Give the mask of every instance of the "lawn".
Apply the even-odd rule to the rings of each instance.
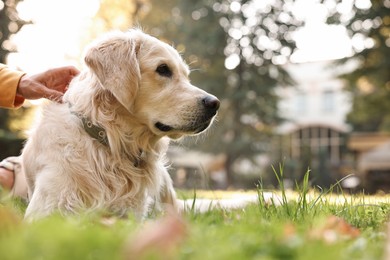
[[[17,200],[2,200],[0,207],[0,259],[142,259],[180,259],[317,259],[385,259],[385,248],[387,236],[386,225],[390,212],[390,198],[385,196],[347,195],[342,193],[338,195],[310,190],[303,186],[298,188],[298,192],[273,191],[277,199],[266,199],[267,191],[259,187],[258,191],[244,192],[212,192],[194,191],[178,192],[181,198],[190,200],[229,198],[233,196],[258,194],[259,198],[257,202],[240,209],[231,210],[214,208],[205,213],[198,213],[194,207],[187,207],[181,217],[172,213],[168,214],[153,214],[141,224],[130,216],[125,219],[99,214],[92,216],[53,216],[31,223],[21,221],[25,205]]]

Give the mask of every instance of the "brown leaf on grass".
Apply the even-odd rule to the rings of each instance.
[[[134,235],[129,239],[125,246],[125,259],[148,259],[148,257],[153,256],[153,259],[172,259],[174,253],[178,248],[180,244],[187,234],[187,229],[184,220],[175,212],[169,210],[168,214],[161,219],[154,222],[148,223]]]
[[[288,238],[286,239],[293,237],[297,235],[296,227],[292,223],[288,223],[284,225],[283,230],[283,234],[284,238]]]
[[[1,207],[0,205],[0,234],[2,234],[6,232],[8,232],[12,229],[20,225],[21,223],[21,218],[15,213],[9,209],[5,207]]]
[[[329,216],[321,226],[314,228],[308,233],[311,238],[322,240],[326,242],[331,244],[345,239],[350,239],[358,237],[360,234],[360,230],[352,226],[343,219],[339,217],[335,216]]]

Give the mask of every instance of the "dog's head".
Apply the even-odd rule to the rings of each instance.
[[[97,41],[88,49],[85,58],[85,62],[97,77],[103,88],[110,91],[118,101],[140,122],[145,125],[155,134],[160,136],[166,135],[172,138],[177,138],[186,134],[196,134],[201,132],[209,126],[216,114],[219,107],[219,100],[214,96],[192,85],[189,80],[189,69],[177,51],[169,45],[157,39],[138,30],[131,30],[126,33],[118,32],[109,34],[104,38]]]

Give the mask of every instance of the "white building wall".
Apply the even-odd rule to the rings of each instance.
[[[278,106],[281,117],[285,118],[286,122],[281,125],[279,129],[279,133],[288,133],[299,127],[310,125],[326,125],[342,131],[348,131],[349,127],[345,122],[346,114],[351,110],[351,103],[349,95],[343,89],[343,82],[339,79],[337,79],[337,75],[341,70],[333,65],[331,61],[325,61],[321,62],[315,62],[299,64],[292,64],[286,65],[286,68],[296,82],[295,86],[278,87],[277,92],[281,99]]]

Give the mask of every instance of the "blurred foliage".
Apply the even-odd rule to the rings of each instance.
[[[330,10],[329,23],[340,23],[345,25],[351,38],[354,49],[354,55],[338,61],[340,63],[344,63],[348,60],[352,60],[359,65],[353,72],[341,75],[341,78],[345,79],[347,84],[347,91],[351,91],[353,98],[353,103],[352,110],[349,114],[347,120],[353,127],[354,131],[390,131],[390,54],[390,0],[370,0],[371,6],[360,6],[361,1],[354,0],[352,3],[351,12],[347,14],[339,11],[343,9],[337,7],[345,3],[341,0],[337,0],[335,6]]]
[[[100,0],[100,7],[94,19],[93,31],[93,38],[102,33],[113,29],[125,31],[135,24],[137,19],[138,19],[147,13],[149,10],[150,5],[148,0],[133,0],[129,1],[117,0]]]
[[[21,0],[2,0],[0,3],[0,48],[0,62],[5,63],[7,55],[12,52],[16,51],[16,48],[12,42],[12,36],[17,33],[26,22],[20,19],[17,12],[16,7]]]
[[[269,140],[273,129],[282,119],[278,117],[277,104],[278,98],[273,89],[278,85],[289,85],[293,83],[287,72],[280,66],[286,62],[295,48],[295,44],[291,38],[291,34],[301,23],[293,18],[291,11],[293,1],[275,1],[266,3],[257,1],[221,1],[199,0],[194,1],[172,0],[163,2],[155,0],[151,2],[152,6],[151,10],[140,22],[146,30],[158,37],[174,42],[177,48],[184,52],[185,58],[193,69],[191,76],[194,85],[204,89],[217,96],[221,101],[221,107],[217,121],[212,129],[208,132],[207,138],[213,141],[197,143],[195,147],[213,153],[225,153],[227,157],[226,167],[228,174],[228,181],[231,185],[233,178],[232,165],[240,159],[250,159],[257,154],[270,151]]]
[[[16,51],[16,47],[12,42],[12,38],[27,22],[20,19],[17,12],[16,6],[21,1],[17,0],[4,0],[0,2],[0,63],[6,63],[6,59],[8,54]],[[22,140],[19,138],[18,127],[15,123],[14,118],[18,121],[23,120],[25,109],[22,109],[18,111],[13,111],[0,108],[0,159],[10,155],[19,154]]]
[[[10,110],[11,109],[0,109],[0,160],[1,160],[9,156],[19,155],[24,143],[24,130],[29,128],[27,127],[31,124],[31,120],[34,118],[32,115],[36,109],[22,107],[22,108]]]

